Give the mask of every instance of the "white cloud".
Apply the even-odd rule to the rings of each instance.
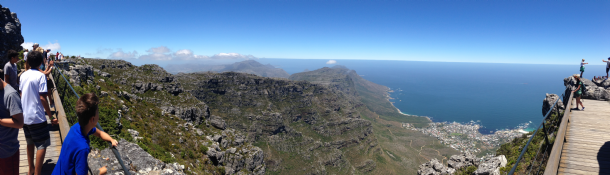
[[[154,47],[147,50],[148,54],[139,56],[139,59],[144,60],[172,60],[172,55],[170,54],[165,54],[171,51],[170,50],[170,49],[164,46],[159,46],[161,47]]]
[[[51,49],[51,51],[57,51],[61,50],[61,47],[59,43],[57,42],[54,43],[48,42],[49,43],[43,46],[40,46],[44,49]]]
[[[139,59],[146,60],[157,60],[161,61],[174,60],[199,60],[222,59],[246,59],[244,60],[253,59],[258,59],[251,55],[244,55],[236,53],[222,53],[216,54],[212,56],[200,55],[195,55],[192,50],[188,49],[184,49],[171,53],[171,50],[165,46],[160,46],[158,47],[154,47],[147,50],[148,54],[139,56]]]
[[[32,42],[25,42],[22,44],[20,45],[25,49],[27,49],[31,51],[33,48],[32,47],[34,43]]]
[[[182,49],[184,50],[180,50],[176,51],[173,55],[173,58],[177,60],[197,60],[206,59],[210,59],[210,57],[202,55],[194,55],[192,51],[188,49]]]
[[[209,58],[214,59],[247,59],[245,60],[252,59],[257,59],[257,58],[251,55],[243,55],[236,53],[218,53],[220,54],[216,54]]]
[[[325,63],[327,64],[334,64],[338,63],[334,60],[329,60],[329,61]]]
[[[138,54],[137,51],[129,52],[123,52],[123,50],[121,49],[117,49],[118,51],[111,54],[108,58],[113,59],[131,59],[136,58]]]
[[[48,44],[44,45],[40,45],[39,43],[40,47],[41,47],[46,50],[47,49],[51,49],[53,51],[57,51],[61,50],[61,45],[57,41],[54,43],[48,42]],[[32,45],[33,47],[34,42],[24,42],[24,43],[20,45],[25,49],[27,49],[31,51],[33,49]]]
[[[158,47],[154,48],[154,47],[149,49],[148,51],[147,49],[147,52],[152,53],[158,53],[162,54],[165,53],[170,52],[170,49],[165,46],[162,46]]]

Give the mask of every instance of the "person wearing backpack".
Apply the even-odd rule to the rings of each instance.
[[[574,93],[574,97],[575,97],[577,102],[576,103],[576,108],[578,111],[578,104],[583,107],[582,108],[583,112],[585,108],[581,100],[582,94],[584,87],[584,85],[580,78],[581,77],[577,74],[573,75],[577,82],[576,84],[577,88],[571,92]]]

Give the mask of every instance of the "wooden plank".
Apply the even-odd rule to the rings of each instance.
[[[573,137],[570,138],[566,140],[569,142],[583,142],[598,143],[602,144],[602,145],[606,143],[607,142],[609,141],[607,140],[590,139],[585,138]],[[609,142],[608,144],[610,144]]]
[[[576,154],[578,153],[564,151],[563,153],[567,153],[562,156],[562,160],[564,158],[570,158],[585,159],[593,161],[606,161],[610,162],[610,156],[605,156],[605,155],[600,157],[595,154],[588,153],[584,154]],[[566,155],[569,154],[571,155]]]
[[[600,174],[599,172],[595,172],[585,171],[577,169],[568,168],[562,167],[559,168],[559,172],[558,174],[570,175],[574,174],[575,175],[596,175]]]
[[[560,166],[561,167],[567,168],[580,170],[583,171],[593,172],[600,173],[600,171],[603,172],[609,172],[610,174],[610,170],[602,169],[601,169],[597,167],[583,166],[585,165],[574,163],[575,162],[571,162],[569,163],[561,163]]]
[[[593,124],[585,124],[581,123],[571,122],[570,125],[571,126],[575,127],[588,128],[602,129],[606,129],[610,128],[610,127],[601,125]]]
[[[567,130],[567,127],[571,112],[564,112],[564,114],[560,124],[554,144],[548,159],[546,167],[544,173],[546,175],[553,175],[557,174],[559,166],[560,158],[562,153],[561,150],[563,149],[563,145],[565,137],[565,134]],[[567,101],[572,101],[573,97],[573,93],[570,93],[569,100]],[[566,109],[570,109],[572,107],[570,102],[566,107]]]
[[[610,161],[604,160],[591,159],[591,157],[580,157],[566,156],[562,156],[561,161],[562,163],[566,163],[579,164],[584,166],[597,167],[601,167],[601,169],[610,169]]]
[[[575,153],[583,153],[581,154],[589,153],[593,153],[602,155],[609,154],[609,152],[605,151],[604,152],[600,152],[599,149],[595,148],[588,147],[576,146],[571,145],[569,146],[564,146],[564,149],[561,151],[575,151]]]

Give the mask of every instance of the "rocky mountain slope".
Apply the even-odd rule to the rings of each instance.
[[[147,157],[145,152],[158,161],[150,160],[156,166],[143,166],[142,161],[128,161],[134,172],[142,172],[202,174],[350,174],[416,174],[419,165],[433,158],[443,161],[449,155],[455,154],[455,150],[442,145],[435,139],[417,132],[402,128],[400,123],[370,110],[357,89],[368,85],[361,83],[355,72],[341,78],[332,78],[336,84],[327,84],[262,77],[251,74],[230,72],[220,73],[193,73],[172,75],[156,65],[135,66],[127,61],[99,59],[74,59],[67,65],[60,66],[78,93],[94,92],[101,96],[100,121],[105,130],[133,145],[125,149],[125,156],[131,160]],[[96,151],[96,165],[113,162],[113,157],[104,149],[105,145],[100,139],[94,139],[91,144],[103,150]],[[384,87],[368,84],[382,93],[377,95],[390,105]],[[111,164],[117,170],[119,165]]]
[[[210,113],[207,105],[190,94],[185,92],[180,82],[176,81],[172,75],[155,65],[134,66],[129,62],[117,60],[91,59],[77,59],[66,61],[58,66],[64,73],[78,94],[93,92],[100,96],[100,123],[107,132],[125,142],[118,148],[131,171],[145,174],[155,172],[162,174],[265,174],[266,169],[263,150],[244,139],[244,133],[231,129],[208,124],[216,122]],[[109,151],[104,149],[107,145],[97,138],[92,138],[92,145],[100,150],[96,151],[90,155],[92,167],[108,165],[111,173],[116,172],[120,168]],[[74,108],[74,104],[68,102],[77,100],[69,95],[71,92],[66,85],[59,83],[58,88],[66,109]]]
[[[218,119],[226,121],[226,128],[233,128],[246,134],[245,139],[250,142],[254,142],[266,152],[265,163],[268,171],[282,174],[286,173],[297,174],[357,174],[374,170],[375,166],[371,157],[380,153],[370,122],[361,118],[358,109],[364,107],[357,101],[353,101],[342,91],[332,87],[301,81],[294,81],[266,78],[250,74],[228,72],[226,73],[202,73],[180,74],[176,75],[177,81],[182,83],[185,89],[198,99],[209,105],[212,120]],[[345,154],[349,151],[356,151],[360,155],[352,157]]]
[[[193,64],[169,65],[164,68],[171,73],[181,73],[204,72],[208,71],[217,72],[236,72],[253,74],[264,77],[288,78],[289,74],[281,68],[276,68],[270,64],[264,65],[254,60],[244,60],[246,61],[237,62],[232,64],[224,65],[215,65]]]

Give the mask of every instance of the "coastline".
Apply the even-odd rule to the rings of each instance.
[[[404,113],[398,108],[394,105],[394,102],[391,102],[390,99],[395,99],[390,96],[390,92],[395,92],[388,87],[388,91],[386,93],[386,100],[401,114],[407,116],[423,117],[425,118],[430,122],[432,123],[433,122],[430,117],[424,116],[411,115],[409,114]]]

